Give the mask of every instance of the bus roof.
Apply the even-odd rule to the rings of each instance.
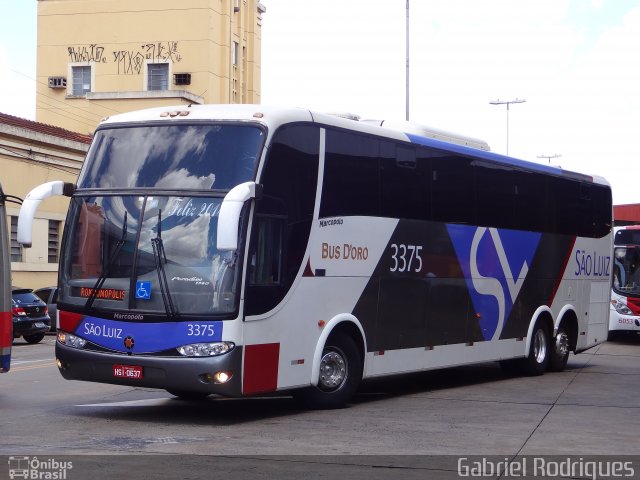
[[[303,108],[277,107],[255,104],[211,104],[201,105],[183,105],[158,107],[114,115],[103,119],[99,128],[115,124],[155,122],[161,121],[174,122],[216,120],[230,120],[252,122],[261,124],[273,131],[281,124],[296,122],[312,122],[384,137],[400,141],[415,143],[433,148],[504,165],[507,164],[520,169],[538,171],[557,176],[569,176],[585,181],[609,185],[605,178],[568,171],[558,167],[527,161],[490,152],[488,145],[484,141],[407,122],[391,122],[375,120],[358,121],[357,116],[348,116],[314,112]]]

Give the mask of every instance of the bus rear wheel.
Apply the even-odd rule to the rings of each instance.
[[[354,394],[358,387],[362,378],[363,366],[362,358],[354,341],[351,337],[341,332],[337,332],[330,336],[323,350],[319,368],[319,378],[318,385],[294,392],[294,396],[307,408],[326,409],[343,407]]]
[[[568,333],[562,325],[558,330],[550,350],[548,368],[549,371],[558,372],[563,371],[567,364],[570,351],[570,341]]]

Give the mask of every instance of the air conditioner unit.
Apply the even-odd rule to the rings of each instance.
[[[49,88],[60,89],[66,88],[67,86],[67,81],[66,77],[56,76],[54,77],[48,77],[48,84]]]
[[[191,83],[191,74],[189,73],[178,73],[174,74],[174,84],[177,85],[190,85]]]

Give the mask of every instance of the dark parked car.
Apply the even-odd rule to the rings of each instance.
[[[50,331],[55,333],[57,330],[57,299],[58,291],[57,287],[46,287],[44,288],[37,289],[33,292],[47,305],[49,315],[51,319],[51,326]]]
[[[34,294],[32,289],[12,287],[12,301],[13,333],[15,338],[22,336],[27,342],[32,344],[40,342],[44,338],[45,333],[49,331],[51,322],[46,304]]]

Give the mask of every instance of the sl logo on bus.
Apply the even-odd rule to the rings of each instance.
[[[540,233],[522,231],[500,230],[493,228],[458,225],[447,225],[450,236],[465,278],[475,311],[480,314],[479,324],[485,340],[499,339],[506,320],[509,316],[526,277],[541,236]]]

